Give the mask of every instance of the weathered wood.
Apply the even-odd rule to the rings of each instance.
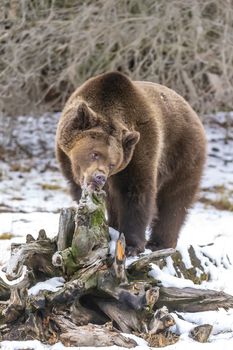
[[[217,310],[220,308],[228,309],[233,307],[233,296],[225,293],[206,289],[185,288],[165,287],[160,287],[160,296],[156,306],[159,307],[166,305],[170,311],[189,312],[195,312]]]
[[[6,323],[12,322],[19,318],[20,316],[24,311],[26,306],[27,296],[27,290],[25,289],[21,289],[15,288],[11,290],[11,294],[9,304],[5,310],[4,309],[3,315]]]
[[[97,347],[117,345],[118,346],[128,348],[134,348],[137,344],[134,340],[126,337],[121,334],[106,327],[99,327],[101,326],[91,324],[84,326],[77,327],[70,319],[58,315],[56,318],[56,322],[59,326],[61,331],[60,339],[65,346],[93,346]]]
[[[34,276],[36,280],[40,280],[40,277],[52,277],[59,274],[59,271],[53,266],[52,261],[52,257],[56,249],[56,242],[48,238],[44,230],[40,230],[36,241],[31,238],[27,236],[27,243],[19,246],[12,249],[12,254],[10,259],[5,269],[5,274],[6,278],[10,281],[14,281],[22,275],[22,271],[25,265],[27,268],[27,270],[32,271]]]
[[[70,208],[62,208],[60,214],[59,223],[59,227],[57,239],[57,251],[61,251],[71,246],[75,228],[75,220],[76,208],[72,207]]]
[[[179,336],[167,330],[176,323],[173,317],[169,314],[168,310],[165,306],[156,311],[150,325],[150,329],[149,332],[143,334],[142,337],[147,341],[150,346],[155,347],[162,347],[176,343],[179,339]]]
[[[102,261],[99,261],[89,267],[84,268],[76,274],[76,278],[74,278],[66,283],[63,288],[61,288],[58,292],[52,293],[47,293],[46,298],[50,304],[54,305],[63,303],[67,305],[71,305],[75,300],[75,299],[79,298],[90,291],[96,288],[98,283],[98,271],[105,267]]]
[[[31,235],[27,235],[26,240],[26,244],[17,245],[13,244],[11,248],[11,257],[7,265],[5,266],[4,271],[0,271],[0,284],[4,289],[4,291],[9,290],[10,298],[6,307],[2,314],[4,317],[5,322],[12,322],[19,318],[25,311],[27,300],[27,288],[35,282],[48,277],[52,277],[59,274],[59,270],[52,265],[52,256],[56,249],[56,242],[48,238],[44,230],[40,230],[36,241]]]
[[[233,306],[233,296],[220,292],[190,288],[167,288],[156,285],[157,281],[150,276],[151,263],[165,263],[165,258],[171,255],[176,256],[174,249],[161,250],[141,257],[126,268],[125,240],[123,232],[118,238],[114,256],[109,256],[109,236],[105,213],[105,194],[100,191],[89,192],[86,188],[82,193],[82,198],[77,208],[69,208],[61,212],[58,236],[55,240],[48,239],[44,230],[40,231],[36,240],[29,234],[26,239],[26,244],[12,246],[12,256],[4,272],[0,272],[0,286],[5,291],[10,289],[11,295],[8,305],[1,305],[0,331],[3,339],[38,339],[44,342],[52,344],[60,340],[66,345],[85,346],[106,346],[115,345],[127,347],[135,347],[135,342],[120,335],[117,330],[127,333],[137,333],[147,340],[151,346],[164,346],[176,342],[178,337],[167,330],[175,323],[169,311],[193,311],[214,310],[220,307],[228,308]],[[62,275],[66,278],[66,282],[62,288],[56,292],[41,291],[37,296],[28,296],[26,288],[42,278]],[[109,329],[103,325],[110,321],[114,324],[115,330]],[[197,333],[200,339],[204,339],[201,329]]]
[[[175,324],[175,322],[171,315],[168,314],[168,310],[162,309],[158,310],[154,313],[153,308],[158,298],[158,290],[153,288],[147,291],[142,291],[142,285],[138,295],[137,295],[124,291],[121,293],[118,301],[113,300],[109,301],[103,300],[97,300],[97,304],[100,308],[119,328],[122,332],[127,333],[137,332],[142,333],[149,333],[154,334],[161,331],[166,329]],[[171,322],[169,324],[168,318]]]
[[[52,317],[46,316],[48,317],[42,317],[41,313],[36,311],[31,312],[27,310],[28,316],[23,318],[23,314],[17,321],[1,325],[0,332],[0,337],[1,341],[4,340],[32,340],[36,339],[41,341],[45,343],[51,344],[55,343],[59,341],[59,329]]]
[[[194,327],[190,332],[189,336],[195,340],[199,342],[203,343],[207,342],[212,331],[213,327],[213,326],[209,324],[205,324],[203,325]]]
[[[170,256],[176,252],[176,250],[172,248],[168,248],[170,249],[166,249],[155,251],[147,255],[141,257],[135,261],[128,265],[127,269],[130,273],[137,272],[145,270],[147,271],[150,270],[150,263],[152,263]]]
[[[174,344],[179,341],[179,336],[176,334],[169,331],[164,332],[166,333],[148,334],[150,333],[138,334],[138,335],[147,341],[149,346],[153,347],[154,348],[166,347],[166,346]]]
[[[94,263],[98,260],[105,259],[108,253],[109,247],[108,243],[110,239],[107,224],[105,217],[106,210],[105,209],[105,198],[106,194],[102,191],[89,192],[86,188],[82,193],[82,197],[75,214],[75,226],[71,246],[57,253],[53,259],[53,263],[57,266],[62,266],[64,271],[68,276],[72,276],[77,271],[81,268],[92,265]],[[59,228],[58,242],[60,246],[65,246],[65,242],[70,241],[70,227],[73,226],[69,223],[69,228],[68,230],[62,219],[60,223],[63,226]],[[70,222],[70,217],[74,214],[67,212],[66,214]],[[63,227],[65,227],[65,232],[63,231]]]
[[[71,318],[74,323],[78,326],[88,325],[90,323],[100,325],[104,324],[108,321],[109,321],[108,317],[102,313],[99,309],[94,308],[95,303],[93,299],[94,298],[89,295],[87,295],[82,298],[82,303],[86,306],[84,306],[80,303],[80,299],[75,300],[70,309],[71,311]]]
[[[156,334],[166,330],[170,327],[174,325],[175,325],[175,321],[171,314],[170,315],[168,310],[166,306],[164,306],[160,309],[157,309],[153,316],[153,318],[149,326],[149,333],[152,334]]]
[[[0,276],[0,303],[6,301],[10,298],[10,291],[9,286],[4,284]]]

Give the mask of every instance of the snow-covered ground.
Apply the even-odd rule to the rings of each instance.
[[[54,135],[49,128],[48,118],[44,117],[36,122],[34,118],[28,118],[27,122],[22,116],[19,121],[21,125],[20,133],[16,130],[11,136],[16,140],[14,145],[20,145],[21,149],[31,144],[30,155],[24,157],[19,152],[15,156],[9,142],[4,145],[9,148],[10,159],[8,162],[3,156],[0,165],[0,240],[1,244],[0,267],[9,257],[11,242],[23,242],[27,233],[37,236],[39,229],[44,228],[49,237],[53,237],[58,232],[59,208],[73,204],[68,195],[65,182],[59,172],[53,159],[53,150],[45,146],[53,143]],[[221,290],[233,295],[233,151],[233,112],[228,114],[220,113],[210,118],[206,125],[206,130],[208,141],[208,160],[202,182],[201,199],[190,211],[189,217],[182,230],[178,244],[178,249],[181,253],[187,267],[191,264],[187,251],[191,244],[210,277],[210,281],[201,283],[201,288]],[[182,313],[182,320],[174,313],[177,323],[174,330],[182,335],[176,344],[166,347],[170,350],[181,350],[185,349],[206,350],[233,349],[233,310],[222,310],[217,311],[194,313]],[[169,257],[166,266],[162,271],[155,265],[152,274],[168,286],[190,286],[198,288],[189,280],[177,278]],[[213,331],[207,344],[197,343],[188,336],[190,329],[197,325],[206,323],[213,324]],[[58,350],[66,348],[59,344],[50,347],[37,342],[2,342],[0,348],[8,350],[23,349],[49,349]],[[139,340],[138,349],[147,348],[144,340]],[[36,136],[30,137],[33,133],[36,124],[37,132]],[[52,122],[55,126],[57,115]],[[45,141],[41,146],[41,139]]]

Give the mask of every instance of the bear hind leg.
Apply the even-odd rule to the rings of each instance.
[[[187,181],[183,181],[183,184],[176,185],[176,186],[172,183],[166,185],[158,192],[157,197],[157,218],[153,224],[150,238],[147,243],[146,247],[152,250],[152,251],[161,249],[170,248],[175,248],[176,246],[180,230],[183,224],[188,213],[188,210],[191,206],[194,200],[196,194],[199,187],[199,178],[195,181],[194,179],[190,179],[190,183]]]

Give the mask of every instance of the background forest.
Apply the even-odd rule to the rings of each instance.
[[[233,83],[233,0],[143,0],[85,0],[0,0],[0,111],[6,115],[15,115],[46,111],[60,111],[66,99],[77,86],[91,76],[111,70],[119,70],[138,80],[148,80],[166,85],[175,90],[187,99],[196,111],[202,115],[215,111],[232,110]]]

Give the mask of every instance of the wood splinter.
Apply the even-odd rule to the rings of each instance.
[[[126,246],[124,234],[122,233],[121,233],[119,238],[116,243],[115,254],[114,261],[113,265],[115,273],[117,280],[121,283],[127,283],[127,278],[125,268],[126,257],[125,250]]]

